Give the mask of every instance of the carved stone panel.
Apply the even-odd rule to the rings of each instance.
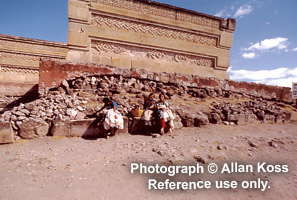
[[[156,24],[149,24],[141,22],[137,22],[130,20],[101,15],[93,14],[91,21],[91,25],[107,28],[129,31],[137,33],[166,38],[174,40],[178,40],[198,44],[208,46],[217,46],[217,38],[187,31],[176,30],[176,29],[164,27],[160,25]]]
[[[154,60],[159,60],[184,64],[200,66],[204,66],[213,68],[214,66],[214,59],[205,57],[192,55],[188,55],[183,53],[177,53],[171,52],[164,50],[157,50],[149,48],[141,47],[137,47],[129,45],[120,44],[109,42],[92,40],[92,48],[96,50],[96,52],[103,54],[112,54],[125,55],[136,58],[136,59],[147,58]]]
[[[24,74],[37,75],[39,74],[39,70],[37,69],[27,67],[23,67],[9,66],[0,66],[0,72],[3,73],[1,72],[6,72],[16,74]]]
[[[208,17],[199,16],[191,13],[188,13],[180,11],[177,12],[176,10],[160,6],[149,4],[142,2],[130,0],[91,0],[91,2],[94,2],[100,4],[131,10],[145,14],[157,16],[166,18],[171,19],[183,21],[196,24],[210,27],[215,28],[220,28],[220,20],[216,20]]]

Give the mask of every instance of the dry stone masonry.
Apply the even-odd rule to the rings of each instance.
[[[15,139],[21,138],[30,139],[49,135],[64,136],[97,136],[102,130],[96,123],[96,113],[103,106],[102,99],[106,96],[112,96],[119,106],[119,110],[125,117],[125,132],[135,133],[140,130],[134,123],[140,120],[132,117],[131,110],[137,106],[142,106],[144,102],[144,96],[152,92],[157,94],[164,92],[171,108],[176,115],[175,128],[190,127],[200,127],[210,123],[217,124],[223,123],[227,125],[250,123],[283,123],[290,120],[291,114],[286,108],[293,105],[290,95],[290,88],[277,87],[240,82],[226,81],[215,79],[203,78],[193,75],[185,75],[173,73],[158,73],[140,69],[130,69],[100,65],[82,64],[75,64],[45,60],[40,63],[39,98],[26,103],[20,103],[16,99],[14,103],[10,103],[11,107],[6,107],[0,116],[1,125],[9,130],[8,123],[13,129]],[[8,103],[9,98],[7,97],[2,100]]]

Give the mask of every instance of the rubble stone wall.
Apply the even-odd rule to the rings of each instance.
[[[20,138],[29,139],[51,135],[74,136],[82,137],[104,135],[104,130],[97,125],[100,117],[100,111],[103,105],[103,97],[110,96],[118,103],[118,110],[124,117],[125,123],[123,132],[137,133],[143,131],[143,121],[138,117],[133,116],[132,110],[143,105],[145,96],[152,92],[156,94],[156,99],[162,91],[170,104],[170,108],[175,115],[174,124],[175,128],[190,127],[199,127],[211,123],[215,124],[238,125],[246,123],[283,123],[291,120],[292,115],[296,117],[297,110],[291,99],[290,88],[268,86],[259,84],[253,84],[208,78],[202,78],[195,75],[186,75],[174,73],[158,73],[140,69],[131,69],[91,64],[77,64],[48,60],[43,60],[40,64],[39,71],[39,95],[28,101],[24,99],[16,99],[12,102],[7,98],[0,98],[0,104],[4,108],[0,110],[0,127],[4,127],[6,134],[0,134],[3,143],[10,143],[13,134],[15,140]],[[27,96],[34,96],[34,91]],[[6,124],[11,123],[12,129]]]
[[[175,73],[169,73],[165,72],[159,73],[153,72],[143,69],[130,69],[110,66],[106,65],[84,64],[73,64],[66,62],[60,62],[48,60],[44,60],[40,63],[39,82],[39,93],[44,93],[50,89],[59,86],[63,80],[69,80],[77,77],[95,75],[106,76],[111,76],[111,75],[124,77],[129,79],[130,78],[143,79],[174,84],[194,88],[216,87],[221,89],[238,93],[251,96],[264,98],[264,99],[290,103],[292,99],[291,89],[286,87],[270,86],[261,84],[242,82],[238,82],[226,80],[221,80],[213,78],[203,78],[196,75],[187,75]]]

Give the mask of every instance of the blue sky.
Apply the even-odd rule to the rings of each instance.
[[[158,0],[156,1],[200,12],[225,18],[235,18],[237,22],[233,40],[233,45],[230,54],[230,67],[228,71],[230,79],[239,81],[243,80],[245,81],[261,83],[291,87],[292,82],[297,82],[297,20],[297,0]],[[67,0],[10,0],[1,2],[0,11],[0,33],[5,34],[33,38],[61,42],[67,43],[68,20],[67,17]]]

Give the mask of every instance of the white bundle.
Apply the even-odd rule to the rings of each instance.
[[[124,124],[122,115],[117,111],[112,110],[114,109],[109,109],[107,112],[107,114],[105,118],[104,124],[104,128],[107,130],[109,130],[111,128],[124,129]]]

